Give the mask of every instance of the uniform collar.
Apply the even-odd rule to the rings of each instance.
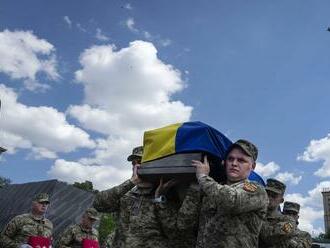
[[[40,222],[45,220],[44,216],[38,216],[34,215],[31,213],[30,212],[30,216],[32,219]]]
[[[81,229],[83,231],[87,233],[92,233],[93,228],[89,229],[85,228],[80,222],[79,226]]]

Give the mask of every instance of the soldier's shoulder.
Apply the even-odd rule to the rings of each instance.
[[[267,195],[266,191],[264,187],[258,183],[253,181],[245,180],[239,186],[245,191],[249,193],[259,194],[266,197]]]
[[[16,216],[11,219],[11,222],[20,222],[28,220],[31,220],[32,219],[30,214],[26,213],[25,214],[21,214]]]
[[[93,235],[98,236],[99,234],[97,229],[93,228],[92,227],[92,231]]]
[[[44,221],[45,225],[51,228],[53,228],[53,224],[49,219],[45,218]]]

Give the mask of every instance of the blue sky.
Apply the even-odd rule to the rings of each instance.
[[[11,178],[14,183],[18,183],[56,178],[69,182],[91,180],[99,188],[106,188],[118,184],[130,175],[130,169],[125,160],[132,148],[142,142],[143,131],[172,123],[190,120],[199,120],[209,124],[226,134],[232,141],[243,137],[252,141],[259,147],[259,161],[257,171],[265,177],[277,177],[287,183],[287,199],[299,201],[302,206],[300,227],[316,234],[323,230],[323,211],[320,190],[330,186],[330,151],[329,120],[330,32],[325,31],[330,24],[329,1],[193,1],[73,1],[0,1],[0,96],[2,103],[0,126],[0,145],[9,149],[1,158],[0,175]]]

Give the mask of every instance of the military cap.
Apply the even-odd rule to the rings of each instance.
[[[283,212],[292,211],[297,213],[298,214],[300,210],[300,205],[298,203],[287,201],[285,201],[284,204],[283,208]]]
[[[89,218],[96,220],[99,220],[99,216],[98,211],[94,208],[88,208],[85,212]]]
[[[256,146],[252,143],[246,140],[241,139],[239,140],[238,140],[234,143],[233,143],[228,152],[229,153],[233,148],[238,147],[242,149],[248,156],[252,157],[253,160],[256,161],[258,156],[258,150]]]
[[[127,161],[132,161],[137,158],[142,158],[143,152],[143,146],[138,146],[140,147],[135,147],[132,152],[132,154],[128,156]]]
[[[286,187],[287,186],[283,183],[275,179],[271,178],[272,179],[267,179],[266,187],[264,188],[268,191],[271,191],[277,193],[277,194],[281,194],[283,195],[285,191]]]
[[[33,201],[39,202],[40,203],[45,202],[50,203],[49,199],[49,195],[46,193],[38,193],[40,194],[36,194],[33,198]]]

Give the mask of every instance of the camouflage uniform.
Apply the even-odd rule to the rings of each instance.
[[[262,222],[265,216],[268,202],[267,194],[263,187],[256,183],[244,180],[231,185],[220,185],[209,176],[205,176],[198,179],[202,190],[206,195],[203,199],[200,217],[199,229],[197,241],[197,247],[203,247],[210,248],[214,247],[221,248],[229,247],[234,248],[243,247],[248,248],[257,247],[258,243],[258,237]]]
[[[297,228],[295,233],[294,234],[294,235],[289,242],[289,247],[292,248],[308,248],[312,246],[312,239],[310,234]],[[286,201],[285,203],[284,201],[283,214],[288,216],[290,211],[292,213],[296,216],[298,216],[300,210],[300,206],[298,203]],[[299,224],[298,219],[296,222],[297,226]]]
[[[292,217],[284,215],[277,209],[267,212],[266,220],[262,226],[259,239],[259,248],[284,248],[289,247],[291,238],[293,237],[296,231],[296,225],[295,221]],[[275,179],[268,179],[267,181],[266,190],[279,194],[284,195],[285,190],[286,186],[281,182]]]
[[[123,224],[123,220],[120,216],[124,214],[120,212],[124,210],[121,203],[121,199],[128,191],[134,187],[134,185],[129,179],[120,185],[112,188],[108,190],[102,191],[97,194],[94,201],[93,205],[98,211],[103,212],[116,213],[118,217],[118,222],[117,220],[115,232],[113,240],[113,247],[124,247],[125,237],[125,232]]]
[[[260,234],[260,243],[259,248],[283,248],[290,247],[289,244],[290,239],[293,237],[296,231],[294,218],[289,217],[282,214],[278,211],[274,211],[274,212],[267,214],[266,219],[262,227]]]
[[[23,244],[27,244],[29,237],[34,236],[42,236],[48,238],[52,238],[53,225],[50,220],[43,217],[36,217],[31,213],[19,215],[13,218],[7,225],[1,234],[0,243],[1,247],[10,248],[17,248]],[[44,193],[35,196],[33,201],[43,202],[45,201],[49,202],[49,196]]]
[[[301,230],[297,228],[296,232],[295,232],[293,237],[289,242],[289,247],[292,248],[308,248],[312,247],[312,238],[311,236],[308,232],[304,231]]]
[[[200,189],[198,184],[192,184],[188,187],[181,205],[177,198],[157,205],[158,206],[157,213],[160,220],[163,231],[169,240],[170,247],[181,248],[190,248],[195,247],[196,243],[196,239],[198,230],[198,222],[201,203]]]
[[[98,242],[98,232],[95,228],[90,229],[86,229],[80,224],[75,224],[64,230],[64,231],[61,235],[56,247],[59,248],[81,248],[82,246],[82,240],[84,239],[97,240]]]
[[[179,206],[178,201],[174,201],[170,199],[165,203],[160,203],[154,202],[154,190],[151,188],[143,188],[135,187],[122,196],[122,194],[133,184],[128,181],[121,185],[106,191],[101,192],[97,195],[93,206],[100,211],[105,210],[109,212],[118,212],[119,216],[116,230],[113,239],[112,247],[116,248],[119,247],[142,248],[155,247],[159,248],[178,247],[193,247],[196,233],[190,230],[196,230],[198,217],[198,196],[195,189],[189,189],[185,198],[181,206]],[[184,243],[182,239],[185,239]]]
[[[85,239],[98,241],[98,232],[96,229],[92,228],[93,227],[89,228],[84,227],[84,222],[87,218],[91,219],[95,221],[99,220],[98,212],[93,208],[88,208],[82,217],[81,223],[73,225],[65,229],[63,233],[60,235],[59,240],[56,246],[58,248],[81,248],[83,243],[84,238]],[[93,222],[87,221],[89,222],[88,226],[91,225],[92,227]]]

